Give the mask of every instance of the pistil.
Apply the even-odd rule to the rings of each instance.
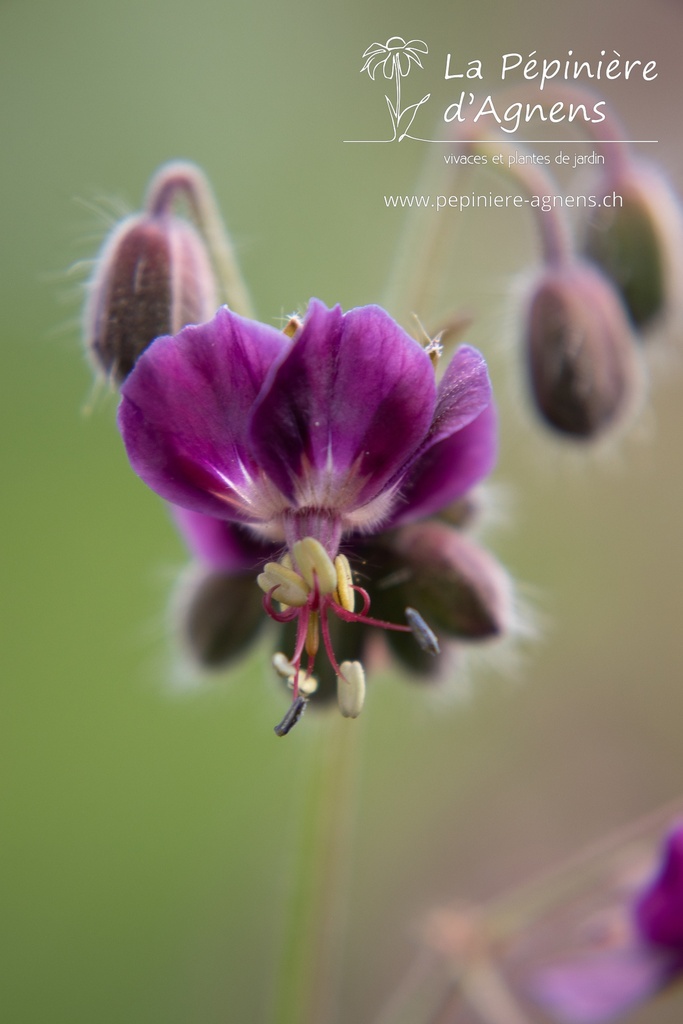
[[[264,607],[268,615],[280,624],[298,620],[295,650],[290,660],[283,654],[277,654],[274,663],[277,671],[288,678],[293,691],[293,704],[300,710],[286,719],[286,728],[277,727],[278,736],[286,734],[299,718],[303,707],[300,702],[307,699],[311,691],[300,682],[305,679],[311,679],[321,635],[326,654],[337,677],[339,706],[344,717],[357,717],[363,706],[365,691],[365,677],[362,665],[359,661],[338,663],[332,646],[328,618],[329,610],[342,620],[391,630],[414,633],[419,644],[430,653],[437,654],[439,649],[436,637],[415,609],[406,609],[407,625],[392,623],[369,617],[370,597],[364,589],[354,584],[351,567],[345,555],[337,554],[333,562],[321,541],[311,536],[293,542],[290,555],[286,553],[280,561],[267,563],[256,581],[264,592]],[[355,593],[362,597],[363,605],[361,612],[355,612]],[[301,662],[305,651],[307,658],[306,671],[301,670]]]

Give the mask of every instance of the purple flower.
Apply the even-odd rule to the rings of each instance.
[[[653,878],[641,889],[615,910],[617,940],[609,947],[549,966],[536,973],[533,985],[533,995],[554,1020],[569,1024],[598,1024],[614,1020],[663,989],[683,974],[683,823],[678,823],[665,839],[662,855]]]
[[[509,577],[495,559],[450,522],[433,518],[373,535],[353,535],[343,540],[346,556],[373,597],[373,610],[384,622],[402,618],[406,606],[417,605],[440,634],[441,650],[435,655],[419,647],[407,633],[391,629],[381,633],[360,621],[358,629],[349,630],[343,621],[333,616],[328,624],[337,662],[358,660],[382,665],[390,654],[421,682],[439,683],[452,674],[464,643],[493,640],[505,633],[512,617]],[[174,519],[196,561],[181,582],[176,607],[181,638],[192,659],[205,669],[219,669],[245,654],[264,623],[261,591],[252,584],[259,567],[282,553],[276,544],[260,541],[239,525],[172,506]],[[337,682],[330,662],[317,662],[315,703],[334,698]],[[467,524],[473,512],[467,501],[445,510],[461,527]],[[282,624],[277,649],[296,645],[296,622]]]
[[[295,629],[293,666],[295,697],[303,654],[311,671],[321,637],[337,679],[346,679],[334,651],[328,617],[408,631],[410,627],[379,622],[369,617],[369,595],[356,584],[346,555],[371,534],[386,534],[433,515],[462,496],[492,469],[496,450],[495,415],[485,361],[473,348],[459,348],[437,386],[431,356],[381,309],[372,305],[344,313],[312,299],[305,321],[284,332],[220,309],[211,323],[184,328],[177,336],[160,337],[142,354],[122,390],[119,424],[133,468],[153,490],[185,511],[181,525],[198,554],[216,570],[223,558],[227,574],[262,565],[259,581],[270,617]],[[363,611],[354,611],[355,593],[362,597]]]

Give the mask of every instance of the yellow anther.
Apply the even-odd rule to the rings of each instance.
[[[320,594],[330,594],[337,588],[337,575],[334,564],[320,542],[312,537],[306,537],[293,545],[293,556],[299,571],[310,588],[314,589],[316,577]]]
[[[292,314],[283,329],[283,333],[291,339],[302,326],[302,322],[298,316]]]
[[[351,568],[347,556],[340,554],[336,556],[334,563],[337,578],[336,597],[339,604],[346,610],[353,612],[355,604],[355,592],[353,589],[353,580]]]
[[[443,347],[441,343],[441,333],[433,338],[426,331],[417,314],[413,313],[413,317],[416,322],[419,336],[418,340],[422,343],[425,351],[435,369],[443,352]]]
[[[276,652],[272,658],[272,663],[275,670],[281,677],[287,680],[287,684],[291,690],[293,687],[297,671],[293,663],[281,652]],[[298,672],[298,692],[307,698],[318,689],[318,681],[314,676],[308,675],[302,668]]]
[[[319,617],[317,612],[312,612],[309,617],[307,627],[307,633],[305,643],[305,649],[310,658],[315,658],[319,647]]]
[[[337,677],[337,694],[338,702],[341,713],[344,717],[353,718],[358,717],[363,707],[365,696],[365,677],[362,664],[358,661],[344,661],[340,666],[340,673]]]
[[[279,563],[284,567],[288,569],[293,570],[293,566],[291,557],[288,552],[284,554]],[[286,611],[290,606],[282,601],[279,602],[282,611]]]
[[[433,365],[435,370],[443,353],[443,346],[440,339],[440,335],[430,341],[428,345],[425,347],[425,351]]]
[[[309,675],[303,670],[299,670],[298,677],[298,692],[306,698],[316,692],[318,685],[317,679],[313,676]],[[288,684],[292,689],[294,685],[294,675],[288,680]]]
[[[275,670],[282,678],[286,679],[293,678],[296,672],[295,665],[288,659],[284,653],[280,652],[276,652],[272,657],[272,664]]]
[[[264,570],[257,578],[257,582],[261,589],[266,593],[275,588],[273,595],[275,599],[288,605],[298,607],[304,606],[308,600],[309,589],[300,575],[282,564],[274,562],[270,562],[265,565]]]

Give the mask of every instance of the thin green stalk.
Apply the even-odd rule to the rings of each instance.
[[[434,294],[442,283],[442,274],[440,267],[444,244],[453,238],[452,219],[439,214],[436,210],[420,208],[411,210],[405,223],[389,278],[382,297],[382,303],[400,323],[412,330],[412,314],[424,316],[432,312],[430,304]],[[454,180],[454,169],[445,165],[441,154],[434,149],[429,152],[416,186],[417,194],[436,196],[445,190],[445,181],[452,187]]]
[[[282,952],[275,988],[275,1001],[271,1018],[274,1024],[333,1024],[337,1011],[346,899],[350,877],[350,847],[355,808],[357,769],[356,747],[360,724],[333,714],[325,714],[316,722],[306,721],[307,728],[315,727],[317,734],[309,749],[297,855],[293,866]]]
[[[254,316],[251,299],[241,274],[234,249],[209,182],[200,168],[192,163],[179,161],[166,164],[157,173],[150,184],[146,200],[146,207],[152,214],[159,214],[170,210],[179,195],[184,197],[205,240],[224,300],[235,313],[250,318]]]

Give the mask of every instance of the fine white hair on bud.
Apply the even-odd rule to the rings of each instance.
[[[342,716],[349,718],[357,718],[360,714],[364,703],[366,687],[364,670],[362,664],[358,661],[343,661],[340,666],[340,673],[337,677],[337,694],[339,706]]]

